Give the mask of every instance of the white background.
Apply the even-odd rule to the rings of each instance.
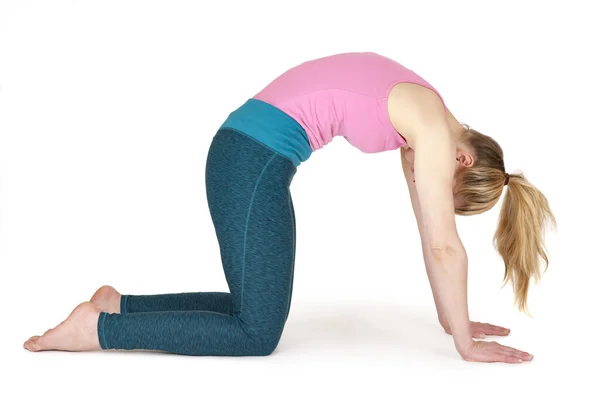
[[[299,1],[0,1],[0,363],[0,398],[214,398],[397,397],[523,398],[553,394],[598,399],[597,375],[598,231],[600,220],[595,193],[598,177],[598,26],[591,1],[469,1]],[[287,69],[306,60],[347,51],[374,51],[399,61],[434,84],[458,119],[497,139],[504,149],[509,172],[520,170],[547,195],[558,222],[558,231],[546,234],[551,263],[539,286],[531,288],[531,319],[513,308],[511,287],[501,288],[504,267],[491,242],[500,205],[483,215],[458,218],[459,232],[469,255],[469,298],[471,319],[510,327],[512,334],[497,341],[535,354],[534,362],[521,365],[466,363],[454,350],[452,339],[439,328],[421,254],[420,242],[397,151],[365,155],[338,137],[300,166],[291,186],[297,219],[297,256],[291,313],[278,349],[269,357],[191,357],[149,353],[29,353],[21,347],[26,339],[56,325],[100,286],[109,283],[124,293],[145,294],[193,291],[228,291],[205,195],[204,168],[211,137],[230,112]]]

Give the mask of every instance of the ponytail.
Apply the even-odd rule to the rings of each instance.
[[[503,259],[505,266],[503,285],[511,281],[515,296],[515,303],[520,311],[530,315],[527,308],[527,299],[530,279],[534,277],[535,283],[539,282],[541,275],[541,259],[546,263],[544,271],[548,268],[549,261],[544,242],[545,227],[547,223],[551,223],[555,227],[557,222],[551,211],[547,200],[543,193],[531,184],[522,173],[509,174],[505,197],[500,211],[497,229],[493,237],[494,246]]]

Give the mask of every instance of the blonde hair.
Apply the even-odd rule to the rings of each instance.
[[[530,280],[534,278],[536,283],[541,279],[541,267],[540,258],[544,260],[546,271],[549,261],[544,242],[545,225],[549,222],[556,226],[556,220],[543,193],[531,184],[521,172],[506,175],[502,149],[494,139],[465,125],[466,129],[462,141],[473,150],[474,161],[471,167],[461,168],[457,173],[454,194],[457,203],[455,211],[458,215],[472,215],[479,214],[493,208],[500,198],[507,178],[507,191],[499,214],[498,225],[493,238],[493,245],[504,261],[505,269],[503,284],[512,283],[515,299],[518,309],[530,315],[527,308],[527,298]]]

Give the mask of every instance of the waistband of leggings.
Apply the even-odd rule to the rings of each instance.
[[[272,105],[260,100],[251,98],[230,114],[226,120],[219,129],[234,129],[254,138],[283,156],[291,160],[296,167],[309,158],[312,153],[308,137],[303,127],[293,118],[283,111]]]

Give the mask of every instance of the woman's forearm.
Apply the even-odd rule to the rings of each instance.
[[[442,327],[446,332],[450,332],[449,326],[443,310],[441,300],[438,293],[433,281],[433,277],[432,270],[433,265],[431,261],[430,252],[425,242],[422,242],[422,252],[428,278],[432,292],[439,322]]]
[[[472,345],[467,299],[467,267],[468,261],[466,253],[462,245],[458,244],[444,248],[435,249],[425,246],[424,251],[428,274],[438,309],[438,316],[446,322],[452,333],[457,350],[462,354]]]

